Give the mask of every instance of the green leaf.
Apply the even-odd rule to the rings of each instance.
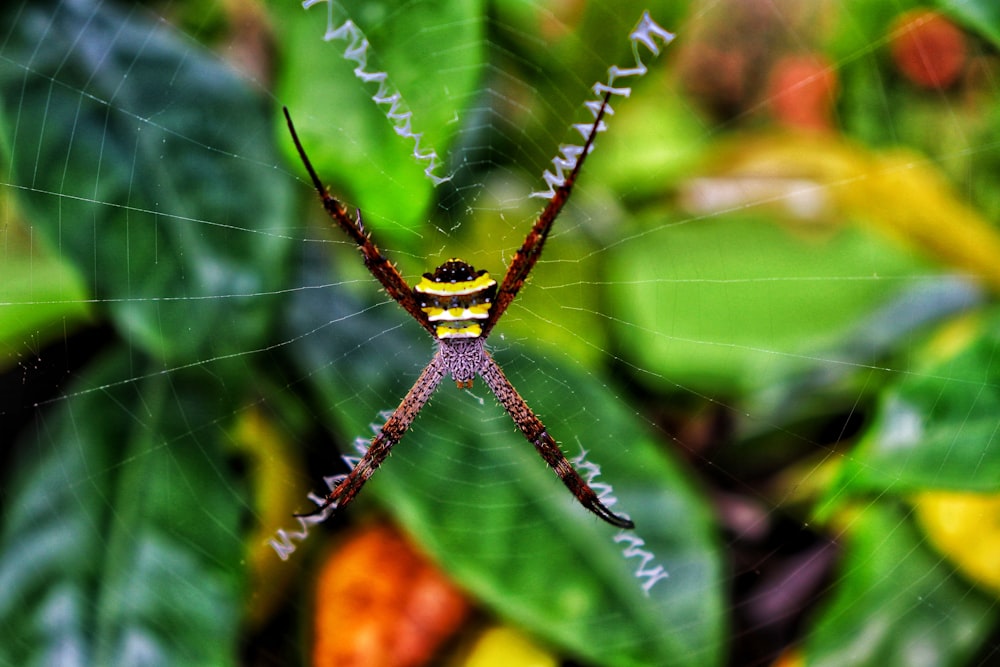
[[[1000,47],[1000,5],[993,0],[937,0],[936,5],[942,10],[948,13],[992,42],[994,46]]]
[[[30,224],[58,256],[74,265],[96,299],[105,301],[114,321],[130,341],[148,351],[177,361],[253,348],[264,331],[274,301],[265,297],[279,281],[289,239],[277,234],[287,202],[287,180],[273,178],[274,148],[270,135],[277,117],[233,72],[209,54],[200,52],[138,9],[127,16],[108,3],[25,3],[5,40],[2,53],[8,65],[0,70],[0,106],[14,181]]]
[[[0,663],[13,665],[180,664],[235,664],[239,621],[242,610],[242,502],[229,480],[217,419],[228,410],[226,387],[211,373],[199,370],[120,381],[138,370],[134,356],[122,350],[97,365],[76,383],[69,396],[39,415],[36,428],[26,432],[17,445],[22,460],[5,495],[5,511],[0,539]]]
[[[898,248],[871,233],[848,227],[816,240],[763,218],[728,216],[697,224],[677,225],[664,224],[617,246],[608,268],[616,331],[634,363],[662,379],[665,390],[680,387],[726,394],[755,387],[761,371],[773,368],[775,360],[809,353],[836,340],[873,309],[891,299],[920,265]],[[882,280],[856,280],[858,276],[878,275]]]
[[[597,482],[611,485],[618,500],[613,509],[628,513],[638,526],[635,532],[613,530],[596,519],[580,506],[524,439],[482,384],[465,394],[446,383],[404,445],[405,453],[382,471],[386,481],[375,491],[448,571],[504,616],[590,662],[609,665],[646,664],[703,665],[719,664],[723,624],[721,565],[710,511],[678,463],[663,456],[648,433],[598,377],[515,350],[499,350],[496,355],[517,388],[560,441],[570,459],[586,449],[586,460],[602,466]],[[635,576],[644,556],[625,558],[628,541],[632,539],[650,555],[649,570],[662,566],[671,577],[653,584],[648,597],[642,587],[653,582]],[[470,526],[490,526],[486,532]]]
[[[993,628],[997,615],[994,602],[969,588],[941,558],[928,550],[905,515],[882,504],[872,504],[854,516],[848,527],[847,549],[830,601],[820,614],[808,636],[805,647],[806,664],[815,667],[851,665],[855,667],[910,667],[915,661],[935,666],[966,665]]]
[[[963,278],[946,279],[931,277],[924,280],[913,281],[900,291],[893,293],[892,298],[836,337],[828,348],[815,349],[810,355],[786,357],[762,368],[755,378],[755,388],[746,397],[747,413],[756,416],[742,428],[744,435],[772,436],[786,442],[785,432],[775,430],[775,425],[818,419],[825,420],[840,411],[846,414],[856,410],[859,405],[872,401],[884,383],[895,377],[891,369],[871,362],[877,359],[891,358],[899,349],[908,347],[915,336],[922,336],[929,326],[968,311],[982,302],[986,295]],[[760,442],[743,442],[759,452]]]
[[[845,461],[833,493],[871,491],[907,494],[920,490],[938,489],[995,492],[1000,488],[1000,438],[996,418],[1000,411],[1000,378],[995,356],[1000,342],[1000,311],[994,308],[978,317],[944,329],[934,344],[921,351],[923,361],[898,377],[881,397],[875,419],[857,447]],[[939,349],[943,344],[949,352],[941,354]]]
[[[431,200],[438,194],[431,179],[423,173],[429,162],[414,158],[414,140],[397,135],[396,122],[386,117],[392,106],[372,99],[380,90],[379,82],[364,82],[353,73],[358,63],[344,58],[345,49],[356,47],[345,39],[323,41],[328,25],[328,10],[332,10],[333,29],[350,19],[368,38],[366,73],[389,72],[388,88],[402,95],[395,113],[412,112],[410,130],[421,135],[420,152],[435,151],[443,163],[432,173],[444,178],[454,166],[447,164],[449,147],[464,124],[484,67],[484,13],[481,2],[423,0],[409,3],[367,2],[344,13],[344,5],[323,2],[306,11],[297,3],[280,3],[273,8],[282,29],[285,48],[280,97],[288,106],[303,144],[321,177],[347,206],[362,208],[370,225],[379,229],[379,238],[390,247],[399,243],[414,251],[421,251]],[[290,161],[299,163],[290,140],[285,143]]]
[[[446,380],[349,512],[358,512],[376,496],[446,570],[502,615],[571,653],[598,664],[619,665],[645,664],[712,665],[721,661],[723,636],[722,567],[711,513],[682,464],[664,455],[636,414],[601,379],[568,360],[558,364],[523,351],[526,345],[504,342],[502,321],[493,338],[496,359],[571,459],[585,449],[586,460],[602,467],[598,482],[612,485],[617,501],[613,509],[628,513],[637,524],[636,532],[618,532],[583,509],[520,434],[480,381],[465,393]],[[287,346],[293,362],[331,412],[319,416],[346,440],[345,451],[353,455],[352,439],[372,437],[369,424],[396,406],[433,352],[433,342],[391,302],[358,318],[365,306],[342,297],[333,300],[316,290],[295,290],[287,324],[291,330],[315,332]],[[651,580],[637,575],[637,569],[653,570],[660,566],[670,575],[642,589]],[[322,270],[322,259],[301,262],[305,272]],[[340,469],[331,461],[327,474]]]
[[[36,350],[51,339],[65,335],[72,324],[84,321],[90,313],[83,282],[68,264],[60,261],[47,251],[36,247],[34,241],[15,215],[11,215],[5,230],[4,256],[0,266],[0,349],[11,351],[4,363],[17,359],[25,344]],[[1,192],[0,199],[9,212],[14,210],[14,203]]]
[[[609,189],[615,198],[625,197],[637,200],[660,198],[665,184],[682,181],[699,166],[694,163],[702,157],[704,136],[698,127],[702,122],[680,96],[664,97],[656,85],[642,86],[636,82],[638,88],[629,99],[615,102],[615,116],[607,120],[609,131],[598,139],[594,153],[586,162],[584,186],[596,189],[601,186]],[[654,61],[648,67],[666,71],[669,66],[668,59],[675,54],[671,45]],[[601,221],[596,226],[607,235],[609,243],[618,229]],[[613,208],[606,215],[621,215],[621,211]]]

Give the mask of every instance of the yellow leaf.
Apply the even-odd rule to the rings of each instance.
[[[801,209],[809,212],[803,218],[821,217],[838,223],[863,221],[876,226],[881,232],[962,273],[966,273],[993,290],[1000,290],[1000,236],[995,228],[957,197],[954,188],[926,156],[900,150],[878,152],[829,135],[806,134],[798,135],[775,135],[742,140],[717,154],[716,189],[710,189],[713,182],[695,178],[686,191],[689,208],[701,213],[757,205],[779,206],[794,214]],[[744,200],[733,200],[733,194],[716,202],[703,193],[720,190],[724,193],[743,192]]]
[[[968,577],[1000,595],[1000,494],[984,494],[937,492],[925,492],[916,496],[914,503],[917,517],[931,543],[946,556]]]
[[[560,663],[556,657],[544,650],[518,631],[508,627],[499,626],[488,629],[481,634],[461,667],[507,667],[514,665],[521,667],[555,667]]]
[[[251,590],[249,615],[251,623],[255,625],[265,620],[280,601],[292,574],[295,570],[279,559],[269,542],[279,528],[288,525],[294,512],[300,508],[308,490],[296,482],[303,479],[291,445],[259,409],[251,409],[242,413],[234,427],[232,441],[235,450],[247,460],[256,518],[256,530],[249,536],[247,556]]]
[[[779,655],[776,661],[772,663],[772,667],[804,667],[805,663],[804,657],[800,649],[787,649]]]
[[[995,290],[1000,289],[1000,240],[995,229],[974,210],[959,201],[941,174],[925,159],[918,155],[898,153],[873,157],[870,169],[854,188],[841,188],[842,198],[851,214],[860,216],[866,214],[889,233],[897,235],[929,255],[961,271],[966,272]]]

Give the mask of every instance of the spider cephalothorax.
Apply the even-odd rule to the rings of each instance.
[[[335,484],[318,511],[323,512],[333,507],[339,509],[350,503],[405,432],[444,378],[449,374],[459,388],[471,388],[476,376],[481,377],[527,439],[585,507],[607,522],[623,528],[635,527],[629,518],[613,514],[573,468],[543,424],[508,380],[485,346],[485,342],[495,324],[516,296],[539,257],[552,225],[570,195],[574,182],[600,128],[611,91],[603,99],[585,143],[570,172],[556,189],[511,262],[500,285],[484,270],[477,270],[464,261],[453,258],[443,263],[432,273],[426,273],[412,290],[393,264],[383,256],[362,225],[360,213],[354,220],[323,185],[305,153],[286,108],[285,113],[294,143],[327,212],[335,223],[358,245],[368,269],[384,288],[437,342],[437,350],[413,386],[370,443],[366,453],[352,470]]]

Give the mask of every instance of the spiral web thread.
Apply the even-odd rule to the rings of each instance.
[[[640,20],[629,36],[635,61],[635,66],[624,68],[614,65],[608,68],[608,78],[606,83],[596,82],[591,88],[597,99],[585,101],[585,106],[591,113],[595,119],[593,123],[581,123],[573,125],[585,141],[592,131],[603,132],[607,129],[606,124],[597,120],[606,94],[629,97],[631,93],[631,87],[614,87],[617,79],[646,75],[648,69],[640,57],[639,44],[645,46],[654,56],[659,55],[660,49],[657,38],[666,46],[676,37],[652,20],[648,11],[644,11]],[[529,196],[550,199],[555,196],[555,190],[563,185],[567,174],[572,172],[584,150],[583,146],[574,144],[559,146],[560,154],[552,159],[555,172],[544,170],[542,178],[548,186],[548,190],[534,192]],[[605,113],[611,116],[614,112],[609,103],[605,108]],[[595,146],[591,142],[590,151]]]
[[[308,515],[300,515],[295,517],[299,525],[299,530],[287,531],[283,529],[276,530],[276,536],[268,542],[282,560],[287,560],[296,547],[293,541],[303,542],[309,536],[309,527],[323,522],[328,519],[337,508],[337,502],[326,505],[326,499],[310,492],[307,497],[312,502],[318,506],[321,511]],[[354,454],[345,454],[341,457],[350,469],[354,468],[368,451],[371,440],[359,435],[353,442]],[[391,411],[384,411],[378,414],[382,422],[369,424],[374,437],[378,436],[384,423],[391,415]],[[328,489],[332,492],[337,485],[346,478],[347,474],[323,477]]]
[[[655,563],[655,555],[644,548],[646,542],[633,530],[622,529],[612,539],[617,544],[625,544],[622,553],[625,559],[638,558],[639,563],[634,572],[635,578],[643,580],[642,589],[647,596],[658,581],[668,578],[669,574],[663,566]],[[600,466],[586,459],[588,452],[581,447],[579,455],[569,461],[574,468],[597,495],[600,501],[609,509],[618,503],[611,485],[597,480],[601,473]],[[631,520],[627,513],[618,512],[619,516]]]
[[[397,135],[413,141],[413,157],[419,162],[427,162],[424,173],[435,186],[450,180],[451,176],[438,176],[434,173],[442,163],[435,150],[429,148],[421,149],[422,133],[414,132],[412,126],[412,112],[399,91],[390,81],[387,73],[382,71],[368,72],[368,55],[370,43],[361,29],[352,21],[348,19],[338,26],[334,26],[333,7],[333,0],[304,0],[302,4],[305,10],[321,2],[326,2],[328,11],[327,30],[324,36],[324,41],[344,40],[346,44],[343,54],[344,59],[354,62],[356,66],[353,71],[356,77],[365,83],[378,82],[378,88],[372,99],[378,106],[387,105],[388,109],[384,110],[386,116],[390,120]]]

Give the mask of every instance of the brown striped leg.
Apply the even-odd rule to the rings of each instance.
[[[331,218],[358,246],[364,258],[365,265],[372,274],[383,286],[388,295],[398,303],[433,336],[435,332],[434,328],[423,313],[410,287],[392,263],[384,256],[371,239],[371,234],[365,232],[359,209],[356,222],[352,220],[340,202],[331,195],[320,179],[308,158],[296,132],[287,107],[283,109],[292,138],[301,159],[322,201],[324,209]]]
[[[506,377],[498,365],[489,353],[484,351],[485,357],[480,374],[484,381],[506,410],[529,442],[531,442],[544,460],[552,468],[582,505],[608,523],[623,528],[634,528],[634,523],[630,520],[615,514],[603,504],[596,494],[575,470],[563,454],[554,440],[547,432],[544,425],[533,412]]]
[[[323,503],[313,514],[320,514],[332,505],[337,510],[342,509],[352,501],[364,485],[389,454],[394,445],[399,442],[417,415],[445,376],[447,371],[441,352],[436,352],[433,358],[394,412],[386,421],[378,434],[373,439],[365,455],[344,479],[328,494]]]
[[[597,114],[593,126],[573,169],[566,177],[562,185],[558,187],[528,234],[525,240],[513,259],[502,282],[499,287],[489,317],[482,326],[482,338],[487,337],[493,327],[517,295],[541,254],[544,243],[555,220],[571,194],[574,183],[592,146],[595,137],[606,110],[611,93],[607,92]]]

